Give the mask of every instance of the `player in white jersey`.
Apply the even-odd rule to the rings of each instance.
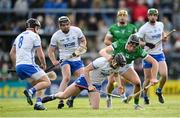
[[[164,36],[164,31],[163,33],[164,26],[162,22],[157,21],[158,17],[158,10],[153,8],[150,8],[148,11],[148,18],[149,22],[147,22],[139,29],[138,34],[141,39],[146,43],[152,44],[155,46],[151,48],[146,48],[146,45],[145,48],[152,57],[158,61],[159,67],[159,73],[161,77],[160,79],[160,83],[158,89],[157,87],[156,93],[158,97],[160,103],[164,103],[164,99],[162,93],[163,86],[164,86],[167,79],[168,79],[168,75],[167,66],[165,59],[165,56],[163,52],[162,42],[166,40],[166,39]],[[148,79],[151,77],[151,73],[152,65],[146,61],[144,60],[143,61],[144,74],[145,76],[144,86],[148,85],[150,80]],[[144,102],[145,104],[149,104],[149,99],[147,95],[147,88],[144,93]]]
[[[51,61],[54,65],[56,65],[60,62],[56,59],[55,53],[57,47],[58,48],[59,54],[59,59],[64,59],[68,56],[70,55],[80,46],[86,47],[86,39],[82,32],[80,28],[73,26],[70,25],[71,23],[68,17],[66,16],[62,16],[58,19],[59,27],[60,29],[56,32],[53,35],[51,39],[50,45],[48,50],[48,54]],[[69,81],[70,81],[71,74],[73,74],[77,77],[79,77],[81,73],[82,75],[84,71],[84,65],[82,61],[80,56],[77,56],[70,59],[63,61],[60,66],[61,66],[62,74],[63,79],[62,80],[59,89],[59,91],[63,92],[67,86]],[[73,100],[75,97],[76,96],[72,96],[67,102],[67,104],[69,107],[73,107]],[[64,105],[63,100],[60,100],[58,107],[60,109],[65,106]]]
[[[89,93],[89,98],[91,107],[94,109],[99,109],[100,98],[100,94],[99,92],[101,89],[102,83],[107,77],[108,76],[113,73],[118,77],[119,73],[118,75],[119,71],[120,71],[124,70],[123,67],[126,63],[126,61],[125,57],[121,54],[117,54],[112,57],[111,61],[106,60],[106,58],[102,57],[98,58],[92,62],[87,66],[86,66],[84,70],[85,70],[84,75],[83,74],[72,84],[66,88],[64,92],[59,92],[55,94],[48,96],[44,97],[43,99],[43,103],[54,100],[57,98],[61,99],[65,99],[69,97],[70,96],[75,95],[75,96],[79,94],[82,90],[87,89]],[[119,86],[121,86],[121,83],[119,83]],[[121,68],[122,66],[122,70]]]
[[[31,105],[33,105],[32,98],[33,94],[34,94],[39,91],[45,89],[51,85],[50,81],[43,69],[46,69],[46,63],[45,58],[41,45],[41,40],[38,34],[40,26],[41,26],[39,21],[36,19],[31,18],[26,21],[26,31],[25,31],[18,35],[14,42],[14,43],[10,52],[11,59],[16,69],[16,71],[19,77],[23,80],[27,78],[31,78],[28,81],[31,83],[33,87],[24,91],[24,93],[27,98],[27,102]],[[38,96],[37,94],[37,102],[34,106],[34,109],[37,110],[45,110],[45,107],[42,105],[40,93]],[[39,59],[41,68],[35,63],[35,52],[37,52],[37,55]]]

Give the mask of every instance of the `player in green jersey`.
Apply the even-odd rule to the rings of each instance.
[[[142,58],[148,62],[152,64],[151,78],[150,80],[152,85],[156,84],[158,82],[157,77],[158,69],[158,65],[157,61],[150,56],[146,51],[141,48],[140,44],[140,40],[138,36],[134,34],[133,34],[127,39],[129,40],[125,43],[120,41],[117,41],[108,46],[104,48],[99,52],[101,56],[105,57],[106,59],[111,60],[112,58],[112,53],[116,54],[117,53],[122,53],[125,57],[127,62],[126,66],[122,67],[125,68],[119,72],[121,75],[122,76],[132,83],[135,87],[134,92],[135,93],[139,91],[140,91],[141,86],[141,82],[139,77],[138,75],[132,66],[129,66],[130,63],[135,60],[139,58]],[[139,94],[134,97],[134,99],[135,109],[137,110],[142,108],[139,104],[139,98],[140,94]]]
[[[135,25],[128,23],[128,12],[125,10],[119,10],[117,13],[117,23],[112,25],[109,29],[105,37],[104,41],[105,45],[109,46],[110,45],[114,42],[118,40],[118,41],[126,43],[130,35],[137,32],[137,29]],[[107,92],[110,93],[113,91],[114,87],[113,85],[115,80],[113,79],[116,78],[112,75],[111,75],[108,77]],[[122,101],[125,102],[126,102],[127,97],[126,97],[125,93],[125,89],[124,89],[125,87],[121,88],[118,88],[119,92],[120,93],[122,97]],[[112,99],[111,101],[111,96],[107,96],[107,107],[110,108],[112,107],[111,103]],[[123,86],[124,86],[126,82],[120,75],[121,79],[121,82]],[[133,64],[130,64],[130,66],[133,66]]]

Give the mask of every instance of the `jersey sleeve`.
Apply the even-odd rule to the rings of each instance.
[[[148,54],[144,49],[140,48],[139,54],[141,58],[144,58],[142,59],[146,58]]]
[[[81,38],[85,37],[84,34],[83,34],[81,29],[77,27],[77,31],[78,39],[83,39]]]
[[[100,58],[95,59],[92,63],[94,69],[95,69],[99,68],[103,66],[105,62],[105,58],[104,57],[100,57]]]
[[[41,46],[41,40],[39,35],[35,35],[34,42],[34,47],[36,48]]]
[[[57,39],[55,34],[53,34],[52,38],[51,36],[50,45],[52,47],[57,47]]]
[[[137,34],[142,40],[144,38],[145,34],[145,32],[144,27],[140,27],[139,32],[138,30]]]

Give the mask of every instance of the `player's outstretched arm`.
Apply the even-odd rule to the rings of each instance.
[[[95,88],[92,83],[92,81],[89,76],[90,71],[92,71],[94,69],[92,63],[89,64],[89,65],[84,68],[84,70],[85,78],[88,84],[88,90],[91,91],[95,90]]]
[[[112,58],[113,57],[109,54],[113,51],[113,49],[111,45],[109,46],[108,46],[104,48],[99,51],[99,54],[104,57],[108,60],[111,60]]]

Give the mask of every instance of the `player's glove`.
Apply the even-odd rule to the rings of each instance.
[[[144,44],[151,49],[153,49],[155,46],[155,44],[149,43]]]

